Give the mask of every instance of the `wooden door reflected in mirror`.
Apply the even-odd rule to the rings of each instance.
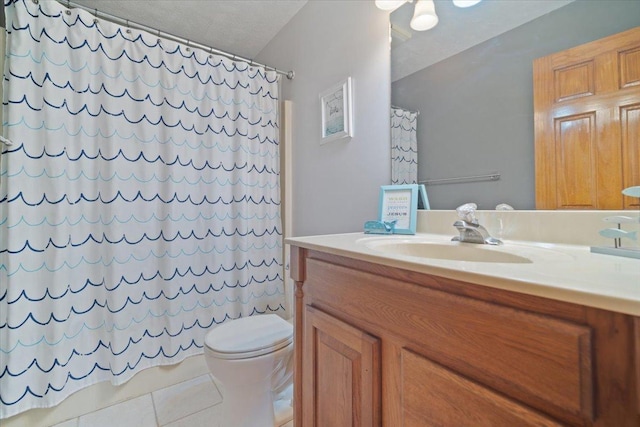
[[[536,209],[639,209],[639,199],[621,195],[622,188],[640,185],[640,26],[630,30],[535,60],[534,66],[535,155]]]

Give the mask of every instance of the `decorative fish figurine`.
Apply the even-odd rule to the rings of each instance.
[[[640,223],[640,216],[636,217],[622,216],[609,216],[611,217],[607,217],[603,218],[603,221],[621,224],[622,223]]]
[[[622,194],[627,196],[640,198],[640,186],[631,186],[633,187],[629,187],[622,190]]]
[[[365,222],[364,227],[364,233],[371,234],[393,234],[397,220],[390,221],[369,221]]]
[[[599,234],[604,237],[608,238],[619,239],[624,238],[628,238],[632,240],[637,240],[637,231],[630,232],[615,228],[608,228],[600,231]]]

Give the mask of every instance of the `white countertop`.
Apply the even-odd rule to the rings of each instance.
[[[285,243],[305,248],[398,268],[469,282],[481,285],[569,302],[636,316],[640,316],[640,260],[615,256],[590,253],[589,246],[554,244],[504,240],[504,245],[497,246],[451,243],[451,235],[419,233],[414,236],[351,233],[292,238],[286,239]],[[384,253],[375,246],[393,242],[422,242],[436,244],[475,246],[475,249],[501,251],[531,259],[531,263],[472,262],[446,259],[439,259]]]

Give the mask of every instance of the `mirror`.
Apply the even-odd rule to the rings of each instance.
[[[433,29],[420,34],[408,30],[414,4],[406,4],[391,14],[392,34],[396,36],[392,42],[392,105],[419,112],[417,123],[418,182],[427,181],[427,190],[432,209],[452,209],[466,202],[476,202],[480,209],[494,209],[499,203],[506,203],[519,210],[535,209],[534,154],[534,135],[532,63],[534,59],[602,38],[640,25],[640,2],[623,0],[558,2],[560,6],[535,18],[520,16],[521,25],[466,49],[442,60],[441,45],[470,32],[474,38],[474,29],[489,25],[488,19],[500,19],[500,7],[513,3],[554,3],[547,0],[536,2],[508,2],[484,1],[468,10],[455,8],[449,0],[436,0],[436,10],[441,22]],[[418,41],[426,45],[435,63],[418,70],[406,68],[420,53],[414,46]],[[461,16],[475,8],[480,18],[467,18],[456,33],[448,35],[445,23],[463,20]],[[446,184],[430,181],[450,178],[483,177],[471,181],[463,179]]]

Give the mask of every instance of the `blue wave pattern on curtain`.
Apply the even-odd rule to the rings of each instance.
[[[83,11],[67,11],[58,2],[21,0],[5,3],[8,39],[4,104],[5,134],[14,144],[2,148],[0,173],[0,419],[35,407],[51,407],[79,389],[106,379],[119,385],[146,367],[175,363],[202,351],[207,330],[229,319],[269,312],[284,313],[277,112],[277,75],[269,72],[102,21]]]
[[[391,109],[391,136],[392,182],[393,185],[406,184],[416,184],[418,179],[417,137],[417,113],[393,107]]]

